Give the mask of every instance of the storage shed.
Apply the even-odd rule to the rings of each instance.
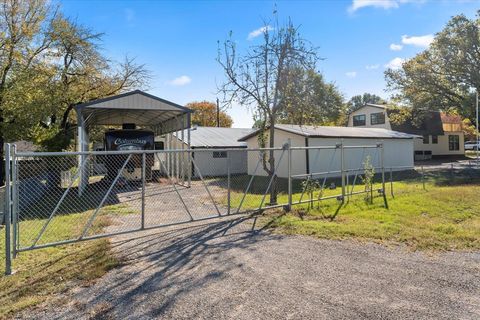
[[[388,170],[399,171],[414,167],[414,141],[419,136],[378,128],[359,128],[324,126],[304,126],[284,124],[277,124],[275,128],[275,138],[274,147],[280,147],[290,140],[292,147],[334,146],[343,142],[344,146],[374,146],[383,142],[384,165]],[[311,174],[316,174],[333,171],[339,171],[341,167],[340,149],[303,149],[292,150],[292,175]],[[372,165],[378,168],[381,164],[381,148],[364,148],[345,148],[345,168],[351,170],[362,169],[365,161],[368,157]],[[283,151],[275,151],[275,157],[278,166],[277,173],[278,177],[288,177],[288,163],[286,154],[281,156]],[[248,175],[267,175],[264,169],[256,167],[259,160],[259,155],[251,152],[248,157]],[[241,138],[240,141],[246,142],[248,148],[258,148],[258,137],[259,131],[257,130]]]
[[[203,127],[195,126],[190,129],[190,145],[191,149],[207,149],[191,152],[197,168],[193,168],[193,176],[198,177],[199,171],[203,177],[222,176],[227,175],[227,157],[229,157],[231,174],[245,174],[247,171],[247,152],[239,149],[246,149],[248,144],[237,140],[254,131],[253,129],[237,128],[209,127]],[[186,141],[182,141],[182,134],[174,133],[171,141],[165,141],[165,149],[182,149],[182,144],[186,144]],[[227,152],[225,149],[233,149]]]

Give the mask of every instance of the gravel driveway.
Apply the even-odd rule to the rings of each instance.
[[[480,253],[446,253],[430,255],[409,252],[404,248],[389,248],[381,245],[356,243],[352,241],[330,241],[298,236],[282,236],[255,229],[255,220],[238,216],[232,219],[198,224],[189,228],[160,229],[112,239],[113,247],[125,260],[125,265],[110,272],[91,287],[73,289],[62,301],[62,305],[41,307],[23,314],[22,318],[49,319],[150,319],[154,318],[171,319],[423,319],[480,319]]]

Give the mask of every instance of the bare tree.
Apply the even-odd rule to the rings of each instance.
[[[284,105],[281,101],[286,98],[286,89],[292,80],[290,70],[310,70],[315,69],[318,58],[316,49],[307,41],[301,37],[296,26],[289,21],[284,25],[280,25],[276,19],[273,26],[265,22],[262,29],[263,39],[261,44],[250,47],[245,54],[240,56],[237,50],[236,43],[232,38],[232,34],[219,48],[217,60],[223,69],[227,80],[219,89],[224,95],[226,102],[231,103],[236,101],[245,106],[253,108],[257,121],[260,125],[259,146],[266,147],[267,138],[270,147],[274,147],[274,127]],[[277,203],[275,164],[274,150],[263,156],[263,168],[274,181],[270,192],[270,204]]]

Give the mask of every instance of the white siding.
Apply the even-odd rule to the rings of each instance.
[[[194,161],[203,177],[222,176],[227,176],[227,158],[214,158],[212,154],[216,151],[195,151],[194,154]],[[239,150],[228,151],[228,155],[230,158],[230,164],[231,162],[230,170],[231,174],[236,174],[247,173],[247,151]],[[195,174],[194,176],[198,177],[198,173],[195,169]]]
[[[413,139],[384,139],[384,164],[386,168],[393,167],[413,167],[414,163]],[[310,173],[340,170],[340,150],[314,150],[310,149],[308,152],[309,160],[309,169]],[[379,160],[381,151],[377,149],[347,149],[345,152],[345,164],[348,169],[357,169],[362,167],[366,156],[370,155],[371,161],[374,166],[380,166]],[[280,147],[290,138],[293,146],[305,146],[305,137],[276,129],[275,136],[275,146]],[[307,173],[306,160],[306,150],[297,150],[292,152],[292,175],[303,174]],[[334,146],[343,140],[339,138],[309,138],[308,141],[309,146]],[[376,145],[381,140],[362,138],[347,138],[343,139],[344,145],[350,146],[369,145]],[[258,152],[249,152],[248,161],[248,174],[252,175],[259,158]],[[287,155],[285,154],[277,172],[279,177],[285,178],[288,174]],[[247,140],[248,148],[258,148],[257,137],[255,136]],[[267,175],[267,173],[260,167],[255,175]],[[278,159],[282,151],[276,151],[275,157]]]
[[[413,141],[410,139],[387,139],[383,140],[384,150],[384,165],[386,168],[395,167],[413,167],[414,163]],[[324,172],[329,171],[339,171],[341,167],[340,154],[340,150],[325,150],[309,150],[309,165],[310,173]],[[369,157],[371,164],[375,167],[381,167],[381,149],[377,148],[345,148],[345,167],[350,170],[361,169],[367,157]],[[373,139],[365,139],[347,138],[342,140],[345,146],[372,146],[383,141]],[[309,138],[309,146],[334,146],[339,143],[341,143],[341,139],[329,138]],[[393,171],[406,169],[394,169]]]
[[[384,128],[390,130],[391,130],[391,126],[386,110],[382,108],[375,107],[369,106],[365,106],[353,112],[349,115],[348,123],[348,127],[353,127],[353,116],[358,115],[366,115],[366,125],[364,126],[356,126],[359,128]],[[372,125],[371,122],[371,114],[374,113],[380,113],[380,112],[385,114],[385,124]]]
[[[432,155],[435,156],[458,155],[462,155],[465,153],[464,146],[464,132],[446,132],[445,135],[438,135],[438,144],[432,144],[432,136],[430,135],[428,144],[424,144],[422,139],[415,139],[415,151],[432,151]],[[449,150],[449,135],[459,135],[459,151],[453,151]]]
[[[275,130],[275,147],[280,147],[285,144],[290,137],[293,148],[294,147],[301,147],[305,146],[305,137],[280,130]],[[296,159],[292,163],[292,174],[300,174],[305,172],[306,168],[306,153],[304,149],[300,151],[292,151],[292,158]],[[253,175],[261,154],[257,151],[248,151],[248,174]],[[278,162],[283,151],[275,151],[274,156],[277,161],[278,171],[286,176],[286,173],[288,169],[287,156],[286,151],[284,154],[279,164]],[[257,136],[253,136],[246,141],[249,149],[254,148],[259,148],[258,143]],[[266,171],[263,168],[261,162],[255,175],[260,175],[264,176],[268,175]],[[268,136],[267,138],[267,148],[268,146]]]

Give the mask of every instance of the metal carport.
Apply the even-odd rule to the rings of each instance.
[[[77,138],[77,150],[80,152],[87,152],[89,143],[88,128],[93,125],[122,125],[125,123],[134,123],[138,126],[142,127],[146,127],[154,131],[155,135],[171,135],[172,132],[180,132],[183,137],[186,129],[187,137],[187,149],[190,145],[190,116],[193,110],[139,90],[135,90],[117,95],[95,100],[89,102],[76,105],[75,107],[77,118],[78,133]],[[79,193],[83,192],[84,188],[88,183],[88,173],[82,171],[79,188]],[[86,153],[79,156],[79,164],[83,162],[87,155]]]

